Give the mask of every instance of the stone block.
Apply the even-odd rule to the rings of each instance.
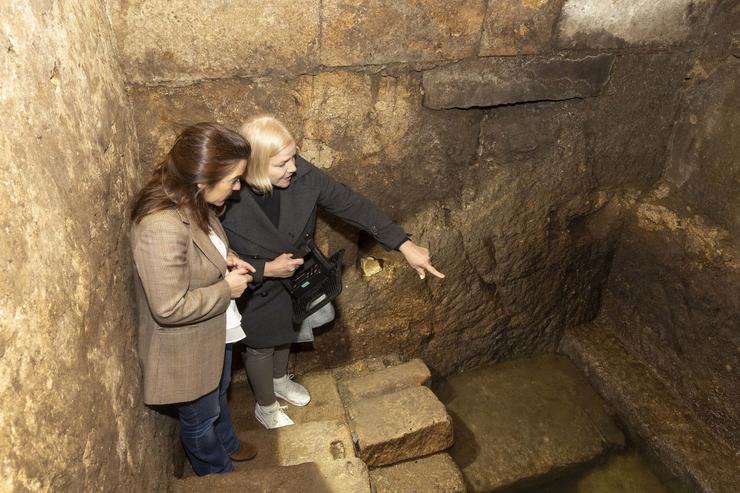
[[[441,453],[418,459],[414,459],[389,466],[377,468],[370,471],[370,477],[375,493],[466,493],[466,488],[462,475],[458,467],[447,453]]]
[[[454,419],[455,442],[449,453],[460,466],[470,492],[486,492],[517,488],[525,484],[544,481],[588,463],[612,448],[622,448],[625,443],[609,409],[567,358],[549,355],[536,358],[518,360],[473,370],[451,376],[440,386],[439,394]]]
[[[262,428],[243,431],[238,434],[241,438],[256,445],[258,449],[258,455],[252,460],[238,464],[239,469],[251,469],[263,467],[281,466],[299,464],[305,462],[321,462],[355,457],[354,448],[349,429],[345,423],[338,421],[314,421],[270,430]]]
[[[564,0],[508,0],[504,2],[498,1],[490,1],[487,14],[484,23],[479,56],[505,55],[536,54],[552,51],[556,24]]]
[[[485,13],[485,0],[425,0],[403,1],[384,0],[371,2],[360,2],[348,0],[325,0],[323,4],[321,27],[321,64],[329,66],[342,66],[380,64],[395,62],[416,62],[463,58],[475,55],[480,36],[481,23]]]
[[[431,374],[429,369],[423,361],[417,358],[409,362],[374,372],[368,375],[354,378],[342,382],[338,385],[340,394],[345,404],[367,398],[395,392],[404,388],[422,385],[428,385],[431,379]]]
[[[421,386],[404,389],[393,393],[354,402],[347,408],[351,426],[356,435],[361,459],[371,466],[381,466],[438,452],[449,447],[453,443],[452,422],[444,406],[429,388]]]
[[[558,27],[558,45],[562,48],[618,48],[628,46],[669,46],[683,43],[689,38],[697,23],[703,20],[711,2],[707,0],[673,0],[650,2],[639,0],[623,0],[619,2],[612,0],[567,0],[563,7]]]
[[[308,462],[294,465],[241,470],[231,474],[217,474],[201,477],[194,476],[172,482],[172,492],[177,493],[197,493],[205,491],[265,493],[302,493],[306,492],[317,493],[371,493],[367,468],[361,460],[356,458],[324,462]]]
[[[374,372],[383,370],[403,363],[398,354],[389,354],[387,355],[360,359],[336,368],[331,371],[340,385],[342,381],[364,376]]]
[[[561,100],[591,97],[601,94],[609,80],[611,68],[614,61],[614,55],[600,54],[574,58],[558,57],[506,57],[469,60],[426,71],[423,76],[424,106],[435,109],[480,107],[546,100]]]
[[[318,64],[319,0],[300,1],[280,0],[265,2],[258,0],[235,2],[212,2],[180,0],[161,2],[135,0],[124,2],[110,2],[111,16],[122,67],[129,83],[149,84],[167,81],[193,81],[226,77],[274,74],[299,74]]]

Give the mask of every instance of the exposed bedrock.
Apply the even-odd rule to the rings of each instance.
[[[698,55],[680,89],[680,110],[670,139],[664,176],[654,191],[641,199],[631,213],[617,250],[603,301],[603,315],[627,350],[645,362],[689,408],[712,428],[719,438],[738,450],[740,446],[740,287],[740,158],[740,143],[737,138],[740,127],[740,88],[737,83],[740,72],[740,60],[734,53],[737,26],[740,22],[740,6],[735,2],[720,2],[707,30]]]
[[[329,219],[319,227],[319,243],[330,252],[345,247],[350,267],[345,275],[345,290],[338,303],[340,315],[333,327],[318,336],[310,365],[331,365],[361,356],[382,354],[391,346],[408,357],[423,356],[435,372],[443,373],[497,359],[549,351],[555,347],[564,326],[594,317],[624,204],[658,178],[677,102],[674,92],[683,78],[685,61],[680,55],[657,53],[602,57],[608,78],[600,96],[587,99],[469,110],[433,110],[422,106],[422,75],[414,73],[372,74],[344,71],[292,78],[234,79],[204,82],[183,87],[134,87],[131,92],[140,140],[142,173],[158,160],[183,124],[215,119],[235,127],[254,114],[267,111],[280,115],[294,132],[303,154],[328,172],[374,200],[413,234],[414,239],[431,247],[435,263],[449,276],[443,281],[420,281],[397,254],[390,254],[356,231]],[[373,270],[367,270],[368,257],[373,257]]]
[[[138,151],[132,113],[116,60],[110,27],[99,1],[49,2],[3,2],[0,6],[0,111],[7,123],[0,134],[0,158],[4,164],[0,185],[0,439],[0,491],[166,491],[161,479],[172,473],[172,452],[175,441],[173,422],[144,407],[139,384],[140,373],[136,352],[126,211],[129,199],[140,184],[136,163]]]

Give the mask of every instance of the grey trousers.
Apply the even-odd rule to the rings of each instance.
[[[273,385],[273,378],[279,378],[284,376],[287,372],[290,344],[268,348],[258,348],[246,347],[246,367],[247,375],[252,387],[256,401],[262,406],[273,405],[276,401]]]

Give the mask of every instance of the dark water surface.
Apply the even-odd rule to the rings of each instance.
[[[647,459],[638,451],[634,449],[623,452],[611,454],[606,461],[587,470],[575,475],[559,479],[547,484],[523,490],[524,493],[533,493],[537,492],[546,493],[691,493],[686,489],[681,487],[674,481],[661,479],[652,469]]]

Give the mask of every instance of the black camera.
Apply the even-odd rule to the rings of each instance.
[[[293,323],[298,324],[336,298],[342,291],[341,275],[342,271],[342,258],[345,250],[340,250],[329,258],[326,258],[318,248],[313,240],[309,239],[306,244],[310,251],[303,257],[304,262],[296,271],[291,278],[281,280],[293,299]]]

